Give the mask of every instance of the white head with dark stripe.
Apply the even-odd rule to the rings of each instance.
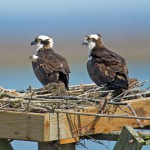
[[[53,48],[54,42],[52,38],[48,36],[44,35],[39,35],[41,36],[36,37],[34,41],[31,42],[31,45],[34,45],[38,47],[37,50],[37,51],[42,48],[48,48],[46,49],[51,48]]]
[[[103,45],[102,38],[100,34],[89,34],[91,35],[86,35],[84,38],[83,43],[82,41],[82,45],[88,46],[89,50],[91,50],[96,47],[101,47]]]

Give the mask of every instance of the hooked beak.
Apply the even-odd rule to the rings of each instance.
[[[36,44],[35,41],[32,41],[31,43],[31,47],[32,46]]]
[[[82,44],[83,46],[87,46],[88,44],[88,42],[87,41],[83,41]]]

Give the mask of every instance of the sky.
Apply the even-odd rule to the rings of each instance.
[[[69,62],[74,63],[83,61],[84,62],[87,58],[87,51],[81,45],[84,36],[88,34],[95,33],[99,33],[102,35],[104,43],[109,48],[123,56],[128,60],[136,60],[134,59],[142,60],[149,59],[149,55],[150,29],[149,31],[150,23],[150,0],[138,0],[140,1],[132,0],[110,0],[88,0],[90,1],[82,0],[83,1],[78,0],[74,1],[66,0],[57,1],[59,0],[31,0],[33,1],[25,0],[15,0],[11,1],[5,0],[1,0],[0,11],[0,49],[1,53],[0,60],[0,65],[17,64],[24,64],[29,65],[28,57],[34,53],[34,49],[29,46],[31,42],[37,35],[44,34],[53,37],[55,45],[56,52],[63,54],[68,58]]]
[[[147,33],[150,23],[150,1],[146,0],[138,0],[140,1],[132,0],[110,0],[88,0],[90,1],[82,0],[83,1],[78,0],[74,1],[66,0],[56,1],[58,0],[38,0],[40,1],[32,0],[33,1],[25,0],[15,0],[11,1],[5,0],[1,0],[0,12],[1,24],[1,33],[0,37],[2,38],[22,37],[33,36],[41,33],[50,34],[56,35],[61,37],[65,35],[71,36],[75,36],[92,32],[100,32],[105,34],[116,33],[118,37],[120,33],[129,34],[134,34],[138,35]]]

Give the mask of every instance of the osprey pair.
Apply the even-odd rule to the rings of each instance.
[[[114,90],[118,90],[127,89],[128,87],[128,70],[125,61],[126,60],[119,55],[109,50],[103,45],[102,38],[100,34],[91,34],[84,37],[83,45],[88,46],[89,50],[89,58],[87,64],[87,69],[90,77],[96,85],[100,86],[104,85],[107,89]],[[35,74],[38,79],[44,86],[50,83],[56,83],[60,82],[64,84],[67,90],[69,89],[69,75],[70,71],[66,58],[54,52],[53,47],[54,43],[52,38],[48,36],[43,35],[39,35],[32,43],[31,41],[31,45],[35,45],[38,47],[36,52],[37,53],[32,56],[32,63],[33,69]]]

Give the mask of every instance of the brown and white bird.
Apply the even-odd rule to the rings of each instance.
[[[32,66],[35,74],[37,78],[42,84],[44,86],[50,83],[60,83],[58,82],[64,83],[65,86],[68,91],[69,87],[68,89],[69,81],[69,76],[70,70],[66,59],[62,56],[54,52],[53,47],[54,43],[52,38],[48,36],[43,35],[39,35],[41,36],[36,37],[34,41],[31,42],[31,45],[33,45],[37,46],[36,54],[30,57],[32,57]]]
[[[127,89],[128,87],[128,69],[124,58],[117,54],[109,50],[103,45],[102,38],[100,34],[92,34],[84,37],[84,40],[82,44],[88,46],[89,50],[89,58],[87,64],[87,69],[90,77],[96,85],[101,86],[106,85],[104,86],[108,88],[106,89],[115,90],[115,91],[118,90]]]

